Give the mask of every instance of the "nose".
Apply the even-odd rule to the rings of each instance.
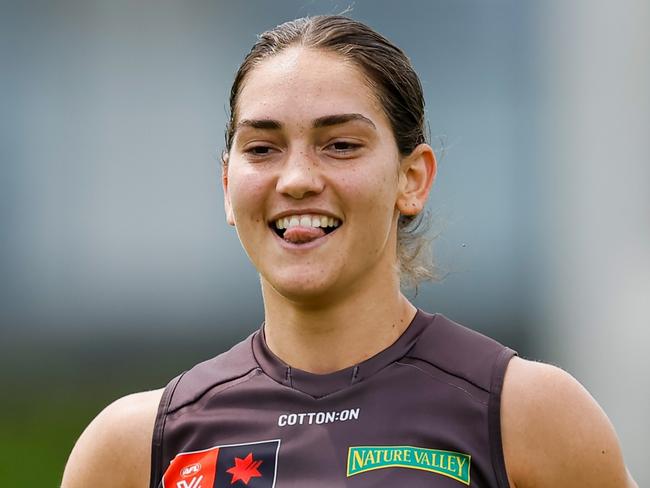
[[[308,196],[317,194],[323,191],[324,184],[320,172],[319,163],[315,160],[315,156],[310,154],[308,150],[296,150],[288,153],[285,162],[281,167],[276,186],[276,190],[280,193],[291,197],[295,199],[302,199]]]

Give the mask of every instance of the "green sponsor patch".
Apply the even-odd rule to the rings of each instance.
[[[467,454],[449,451],[407,446],[351,446],[348,451],[347,472],[348,477],[372,470],[393,467],[398,467],[425,470],[449,477],[467,485],[470,485],[470,474],[471,456]]]

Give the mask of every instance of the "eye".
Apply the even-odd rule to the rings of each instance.
[[[325,149],[326,150],[333,152],[336,154],[348,154],[353,152],[361,148],[362,146],[361,144],[349,141],[335,141],[326,146]]]
[[[275,151],[271,146],[259,144],[248,147],[244,149],[244,153],[249,156],[254,158],[257,157],[262,157],[267,156],[273,153]]]

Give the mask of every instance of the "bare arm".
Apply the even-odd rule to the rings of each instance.
[[[504,451],[511,488],[572,488],[580,486],[595,488],[638,488],[625,466],[617,436],[611,423],[601,408],[586,390],[572,377],[561,369],[548,365],[514,358],[507,369],[502,398],[502,428]]]
[[[121,398],[104,409],[90,424],[79,438],[71,453],[63,475],[62,488],[147,488],[149,484],[151,457],[151,444],[155,417],[162,390],[132,394]]]

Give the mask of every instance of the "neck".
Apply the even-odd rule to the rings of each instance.
[[[397,278],[394,283],[380,282],[376,286],[362,287],[355,293],[321,305],[313,299],[309,304],[287,300],[262,279],[262,288],[265,306],[265,332],[267,344],[274,354],[291,366],[311,373],[324,374],[340,370],[364,361],[393,344],[406,329],[415,315],[416,309],[400,291]]]

